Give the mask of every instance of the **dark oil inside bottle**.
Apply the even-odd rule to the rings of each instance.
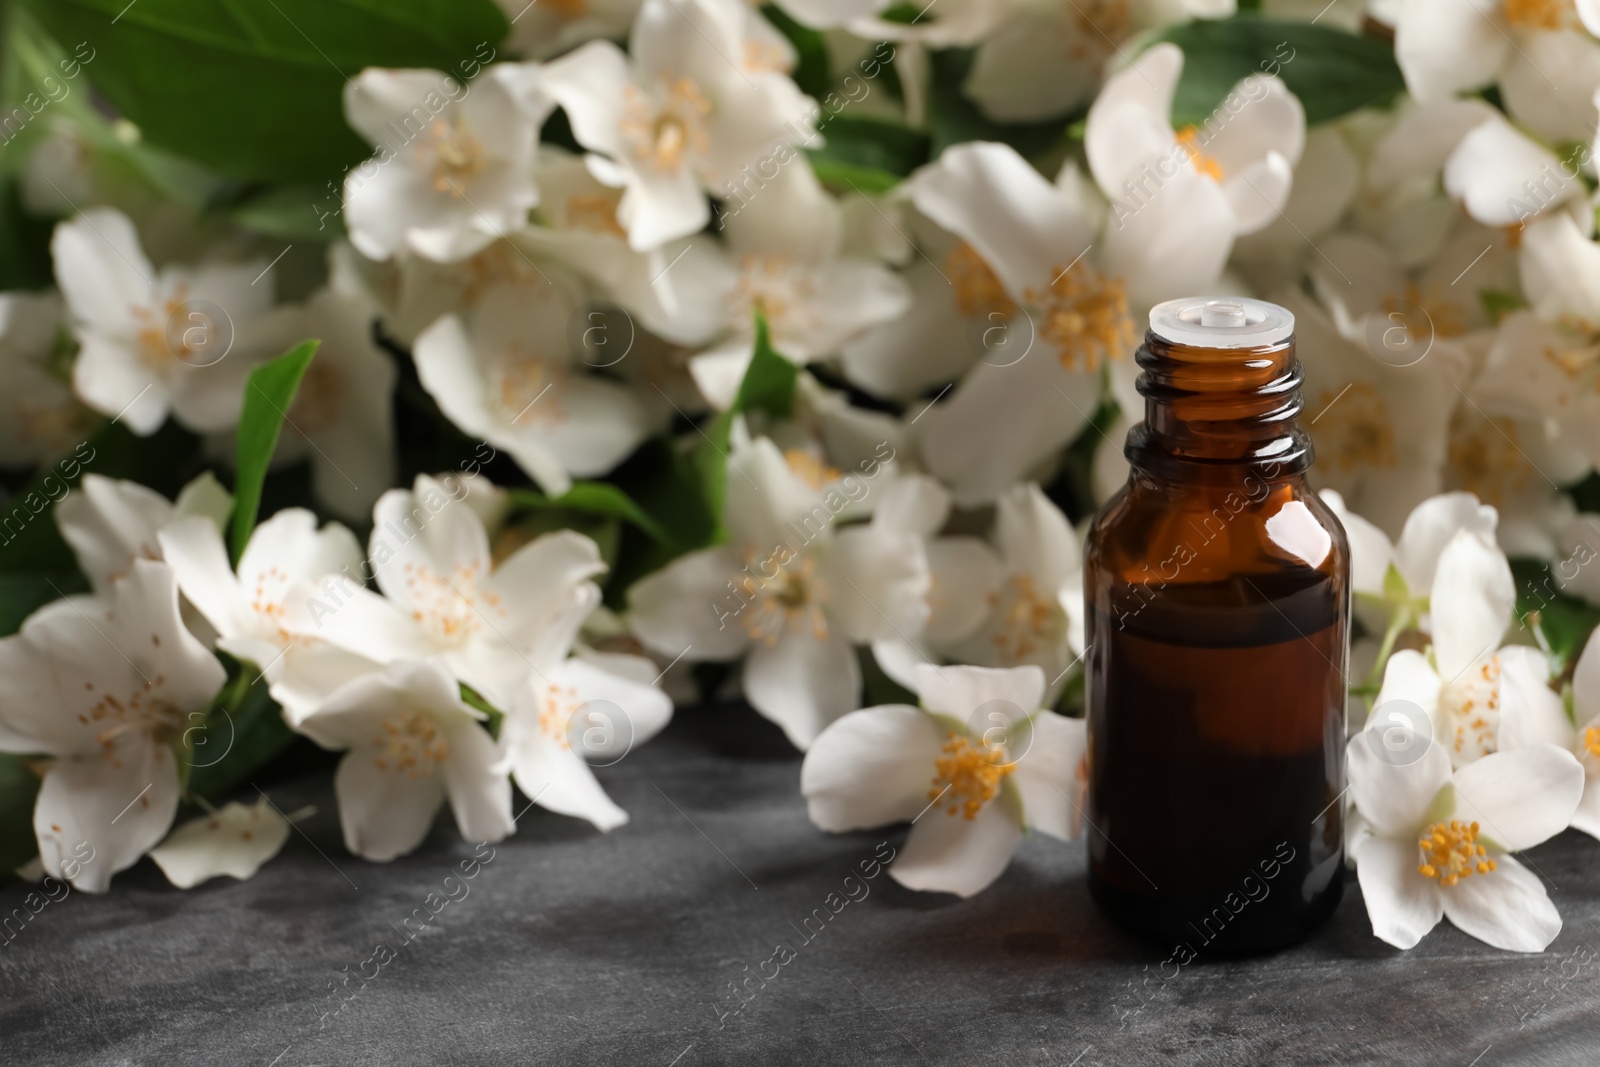
[[[1121,924],[1193,955],[1259,952],[1299,940],[1330,914],[1342,894],[1342,755],[1344,742],[1345,594],[1337,577],[1308,567],[1260,574],[1239,573],[1217,582],[1147,586],[1116,582],[1090,601],[1088,727],[1090,740],[1089,885],[1097,904]]]

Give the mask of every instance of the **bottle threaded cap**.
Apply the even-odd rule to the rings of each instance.
[[[1154,335],[1170,343],[1211,349],[1256,348],[1282,343],[1294,334],[1294,315],[1287,309],[1266,301],[1244,297],[1192,297],[1167,301],[1155,306],[1149,313],[1149,329]]]

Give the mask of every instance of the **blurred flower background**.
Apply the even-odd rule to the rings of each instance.
[[[1186,294],[1254,294],[1294,311],[1319,486],[1351,532],[1360,629],[1351,681],[1353,851],[1377,935],[1408,948],[1443,915],[1491,944],[1537,950],[1560,928],[1539,883],[1507,855],[1572,825],[1599,836],[1600,652],[1584,650],[1600,601],[1600,247],[1594,242],[1600,3],[1580,0],[949,0],[939,2],[670,0],[290,0],[216,7],[177,0],[0,1],[0,466],[0,866],[98,891],[147,853],[182,887],[221,873],[245,878],[282,846],[292,821],[265,793],[223,806],[263,766],[330,770],[348,848],[378,861],[415,849],[447,800],[464,836],[498,841],[532,804],[612,830],[628,818],[603,792],[604,770],[692,703],[742,698],[808,755],[801,785],[825,830],[929,817],[891,872],[910,887],[972,894],[1001,874],[1023,829],[1076,838],[1082,797],[1081,527],[1127,476],[1122,439],[1142,413],[1133,358],[1151,304]],[[1535,818],[1500,838],[1430,801],[1477,780],[1484,795]],[[1404,704],[1416,759],[1357,754]],[[995,702],[1006,705],[1000,741],[983,728]]]

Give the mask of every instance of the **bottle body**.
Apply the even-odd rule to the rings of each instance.
[[[1085,557],[1089,882],[1097,903],[1118,922],[1190,953],[1261,951],[1299,940],[1334,909],[1343,889],[1342,791],[1349,618],[1349,549],[1340,523],[1304,481],[1310,445],[1296,427],[1299,371],[1290,338],[1265,353],[1189,349],[1152,335],[1140,351],[1147,420],[1129,436],[1129,483],[1102,508],[1091,525]]]

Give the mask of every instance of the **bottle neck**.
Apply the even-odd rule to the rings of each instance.
[[[1163,479],[1229,481],[1250,475],[1267,480],[1299,475],[1311,465],[1313,454],[1310,436],[1296,421],[1302,407],[1301,386],[1303,375],[1292,336],[1274,344],[1245,348],[1199,348],[1170,342],[1149,332],[1135,357],[1142,371],[1136,386],[1145,400],[1145,420],[1129,431],[1124,454],[1134,468]]]

